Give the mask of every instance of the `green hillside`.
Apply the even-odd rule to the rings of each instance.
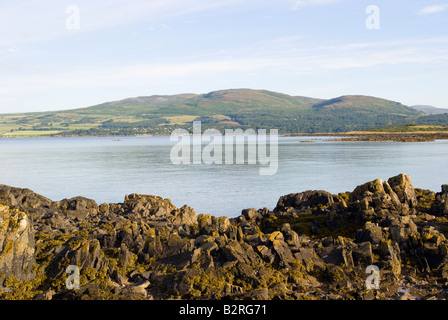
[[[109,102],[86,108],[52,112],[47,112],[0,115],[0,136],[37,136],[41,135],[76,136],[99,135],[97,136],[160,134],[168,135],[176,128],[191,129],[193,120],[201,120],[203,129],[214,128],[221,130],[238,127],[258,129],[262,128],[271,129],[276,128],[281,133],[324,133],[363,130],[380,127],[404,125],[424,117],[422,112],[393,101],[367,96],[344,96],[328,100],[294,96],[264,90],[233,89],[210,92],[206,94],[183,94],[167,96],[158,95],[154,96],[130,98],[118,101]],[[427,121],[443,121],[436,118]]]

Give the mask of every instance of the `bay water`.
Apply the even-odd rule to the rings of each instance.
[[[432,142],[374,142],[334,141],[328,137],[280,137],[278,145],[278,169],[275,175],[259,175],[260,164],[179,164],[173,164],[170,158],[170,152],[174,144],[169,137],[116,137],[73,138],[42,138],[0,139],[0,184],[29,189],[55,201],[78,196],[94,199],[98,203],[123,202],[125,194],[136,193],[155,195],[170,199],[178,208],[186,204],[199,213],[210,213],[216,216],[236,217],[244,208],[274,208],[280,196],[310,190],[324,190],[334,193],[351,191],[357,186],[377,178],[386,179],[401,173],[410,174],[414,187],[439,191],[442,184],[448,184],[448,140],[439,140]]]

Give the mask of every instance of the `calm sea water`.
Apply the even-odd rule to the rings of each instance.
[[[95,200],[99,203],[122,202],[126,194],[137,193],[156,195],[168,198],[178,207],[187,204],[200,213],[211,213],[217,216],[238,216],[244,208],[274,208],[280,196],[310,190],[324,190],[334,193],[351,191],[358,185],[377,178],[386,179],[400,173],[410,174],[414,187],[439,191],[442,184],[448,183],[448,140],[419,143],[377,142],[335,142],[325,138],[308,137],[280,138],[278,149],[278,172],[271,176],[259,176],[259,165],[240,165],[173,165],[170,159],[170,150],[174,143],[167,137],[126,137],[117,142],[115,138],[54,138],[0,139],[0,183],[23,188],[28,188],[53,200],[59,200],[80,195]],[[302,143],[314,139],[315,143]]]

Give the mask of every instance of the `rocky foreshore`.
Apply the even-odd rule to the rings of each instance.
[[[52,201],[27,189],[0,185],[0,299],[36,299],[40,300],[79,299],[145,299],[154,300],[177,299],[226,299],[239,300],[308,299],[322,300],[371,299],[446,299],[448,283],[448,185],[442,186],[441,193],[414,188],[408,175],[401,174],[384,181],[378,179],[357,187],[351,192],[336,195],[323,191],[306,191],[281,197],[273,211],[266,209],[247,209],[237,218],[218,217],[208,214],[198,214],[188,206],[177,208],[169,200],[154,196],[134,194],[126,196],[123,203],[98,205],[95,201],[81,197]],[[366,287],[371,274],[365,272],[370,265],[380,270],[376,288]],[[68,286],[73,276],[66,268],[71,265],[79,269],[79,289]]]
[[[347,132],[345,133],[335,133],[327,134],[329,133],[309,134],[293,134],[285,135],[286,137],[307,136],[323,136],[336,137],[331,141],[382,141],[405,142],[429,142],[437,140],[444,140],[448,139],[448,132]]]

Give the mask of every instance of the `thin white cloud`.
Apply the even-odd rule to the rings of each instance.
[[[421,9],[419,12],[420,15],[429,15],[445,11],[448,7],[448,4],[444,4],[440,5],[435,5],[427,6]]]
[[[322,5],[333,4],[341,1],[339,0],[295,0],[294,3],[293,10],[296,10],[302,7],[312,5]]]

